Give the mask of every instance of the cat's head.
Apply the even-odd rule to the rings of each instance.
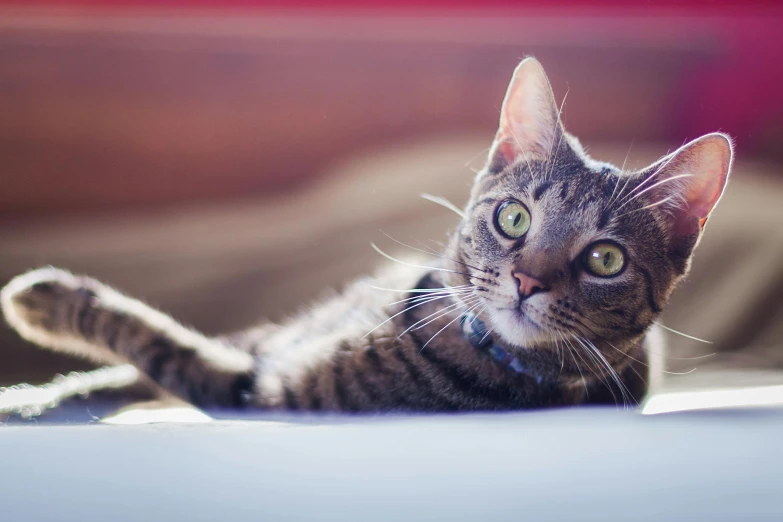
[[[451,239],[450,252],[459,252],[459,258],[448,267],[468,275],[450,274],[450,284],[472,283],[488,327],[508,345],[523,347],[553,346],[577,335],[607,349],[603,354],[610,362],[624,356],[605,347],[611,343],[639,340],[664,307],[675,285],[686,273],[706,220],[724,191],[732,162],[732,143],[725,134],[709,134],[691,142],[644,169],[632,173],[589,158],[576,139],[565,132],[549,82],[539,62],[529,57],[517,67],[501,109],[500,126],[491,149],[486,167],[477,175],[463,220]]]

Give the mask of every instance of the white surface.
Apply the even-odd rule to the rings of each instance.
[[[256,417],[254,421],[216,422],[192,425],[9,427],[0,430],[0,445],[8,449],[3,456],[4,485],[0,490],[3,522],[48,521],[112,522],[141,521],[337,520],[341,521],[464,520],[696,521],[783,521],[783,488],[782,411],[720,411],[648,416],[614,410],[585,408],[522,413],[404,417],[323,417],[284,415]]]

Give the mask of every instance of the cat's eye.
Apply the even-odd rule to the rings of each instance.
[[[498,228],[502,233],[510,238],[515,239],[522,237],[529,230],[531,220],[529,212],[521,203],[514,201],[506,201],[498,208],[496,216],[496,224]]]
[[[619,274],[625,266],[626,261],[624,251],[617,245],[610,242],[596,242],[589,246],[584,252],[583,263],[587,271],[594,275],[601,277],[610,277]]]

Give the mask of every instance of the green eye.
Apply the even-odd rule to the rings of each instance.
[[[584,264],[587,271],[597,276],[604,277],[610,277],[618,274],[625,267],[625,257],[622,249],[613,243],[605,242],[597,242],[588,247],[584,255]]]
[[[500,231],[505,235],[514,239],[522,237],[527,232],[530,227],[530,215],[527,209],[520,203],[513,201],[506,201],[499,207],[496,217],[496,223]]]

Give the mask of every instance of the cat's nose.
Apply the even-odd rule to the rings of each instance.
[[[537,293],[547,291],[548,289],[546,285],[539,280],[521,271],[516,271],[511,274],[516,280],[518,284],[519,293],[523,300]]]

